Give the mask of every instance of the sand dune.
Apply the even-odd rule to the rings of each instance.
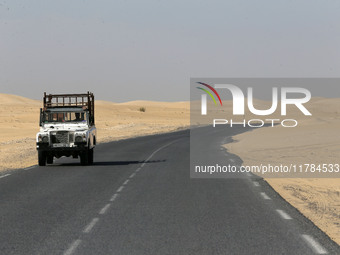
[[[104,142],[138,136],[178,130],[189,126],[189,102],[161,102],[137,101],[122,103],[116,103],[97,100],[95,106],[96,116],[96,124],[98,132],[98,142]],[[0,171],[9,169],[26,167],[32,165],[37,164],[37,153],[35,149],[35,136],[39,129],[39,108],[42,107],[42,101],[30,99],[14,95],[0,94],[0,130],[1,134],[0,143]],[[138,110],[142,107],[146,108],[145,113]]]

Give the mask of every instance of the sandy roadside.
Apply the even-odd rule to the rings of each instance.
[[[189,127],[189,102],[177,102],[173,103],[161,102],[137,101],[122,103],[117,103],[102,101],[96,101],[96,122],[98,142],[106,142],[121,139],[145,135],[168,132]],[[37,153],[35,147],[35,136],[39,129],[39,108],[42,107],[42,102],[18,96],[5,94],[0,94],[0,171],[11,169],[22,168],[37,164]],[[140,107],[145,107],[145,112],[139,111]]]
[[[314,101],[312,112],[314,117],[303,119],[296,128],[284,128],[280,126],[264,128],[241,134],[234,137],[235,142],[230,144],[225,145],[228,151],[237,155],[244,161],[243,165],[256,165],[270,163],[274,165],[297,163],[314,163],[318,164],[327,163],[340,163],[339,159],[340,153],[340,137],[339,133],[340,127],[340,99],[318,99]],[[271,178],[266,180],[279,194],[319,227],[340,245],[340,178],[285,178]]]

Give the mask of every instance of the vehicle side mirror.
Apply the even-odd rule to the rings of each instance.
[[[39,126],[42,126],[43,118],[43,112],[41,107],[40,110],[40,122]]]

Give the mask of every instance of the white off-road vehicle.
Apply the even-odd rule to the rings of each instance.
[[[43,101],[43,108],[40,109],[40,131],[36,136],[36,142],[38,154],[38,160],[39,166],[45,166],[47,163],[52,165],[54,157],[59,158],[64,156],[76,158],[80,157],[80,161],[82,165],[88,165],[93,163],[93,153],[96,142],[96,131],[94,115],[94,97],[93,93],[81,94],[46,94],[45,91]]]

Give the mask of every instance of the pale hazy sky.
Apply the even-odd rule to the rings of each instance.
[[[142,0],[95,0],[91,1],[81,0],[0,0],[0,93],[10,93],[40,99],[43,92],[58,93],[93,91],[98,99],[109,100],[118,102],[141,99],[147,100],[174,101],[189,100],[190,77],[340,77],[340,1],[336,0],[268,0],[246,1],[208,0],[204,1],[194,0],[160,0],[156,1]]]

